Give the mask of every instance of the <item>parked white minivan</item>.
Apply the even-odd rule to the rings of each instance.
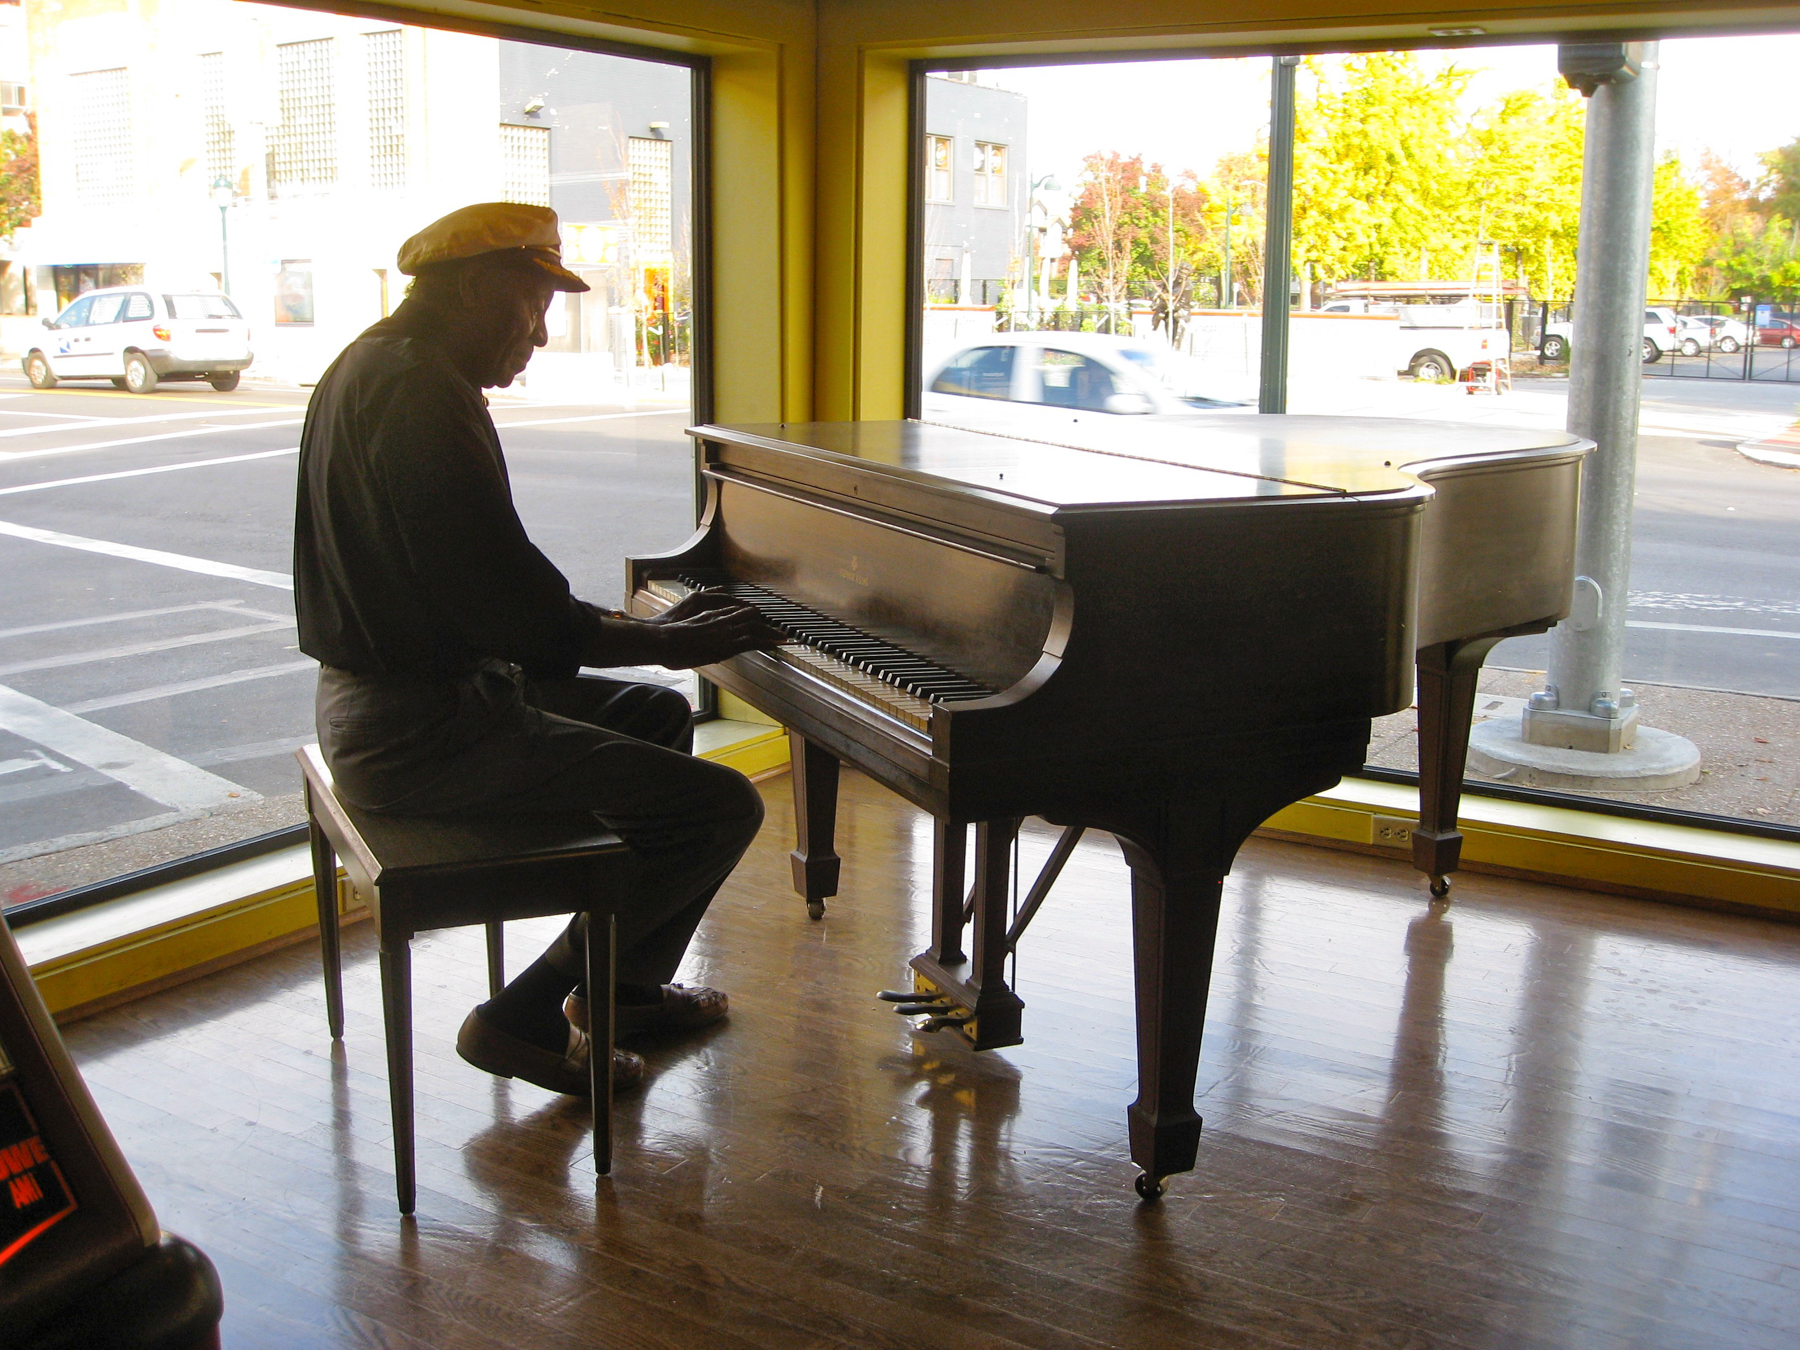
[[[32,387],[47,390],[68,379],[109,379],[115,386],[141,394],[153,391],[161,380],[204,380],[221,392],[237,388],[241,372],[253,360],[247,323],[229,298],[217,292],[160,293],[139,286],[93,290],[76,298],[54,319],[44,319],[45,336],[25,353],[21,364]]]

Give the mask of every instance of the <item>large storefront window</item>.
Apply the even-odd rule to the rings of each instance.
[[[0,722],[0,899],[8,908],[302,823],[294,749],[312,740],[313,663],[296,649],[290,567],[296,445],[310,388],[342,347],[404,300],[394,257],[402,240],[450,209],[487,199],[548,203],[562,219],[564,257],[593,289],[553,300],[549,341],[514,387],[490,393],[526,527],[587,599],[620,603],[623,555],[673,547],[692,529],[691,404],[695,68],[497,37],[215,0],[126,6],[75,3],[0,22],[0,77],[28,91],[0,126],[40,154],[41,200],[0,249],[16,291],[0,295]],[[162,369],[143,352],[157,326],[179,328],[198,370]]]
[[[938,72],[925,77],[919,172],[920,408],[925,417],[1056,439],[1072,418],[1216,417],[1255,412],[1259,393],[1271,65],[1262,60],[1156,61]],[[1654,204],[1623,681],[1637,697],[1641,725],[1688,739],[1701,755],[1692,781],[1619,786],[1536,773],[1472,755],[1471,786],[1545,789],[1779,827],[1800,819],[1800,305],[1788,262],[1800,221],[1800,147],[1776,95],[1800,38],[1665,40],[1660,51]],[[1296,72],[1295,182],[1286,402],[1289,413],[1561,430],[1566,420],[1586,103],[1557,77],[1557,48],[1537,46],[1306,57]],[[1527,698],[1546,687],[1551,641],[1538,635],[1502,641],[1485,667],[1475,721],[1519,720]],[[1378,720],[1369,756],[1377,772],[1417,768],[1416,714]],[[1008,215],[976,209],[995,180],[1006,183]],[[1006,147],[1006,178],[981,177],[996,145]],[[1743,92],[1728,108],[1707,93],[1724,84]]]

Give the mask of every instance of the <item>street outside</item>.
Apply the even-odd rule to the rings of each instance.
[[[312,663],[297,651],[289,573],[295,449],[308,391],[294,388],[167,389],[145,397],[99,387],[36,392],[11,373],[0,377],[0,772],[0,899],[12,904],[302,820],[293,748],[312,740]],[[1654,800],[1800,824],[1800,481],[1800,472],[1751,461],[1734,447],[1779,432],[1795,420],[1800,388],[1714,381],[1654,381],[1645,385],[1626,676],[1644,695],[1645,723],[1692,736],[1682,718],[1726,725],[1744,748],[1734,796],[1657,794]],[[520,510],[533,536],[587,599],[619,603],[623,556],[675,546],[691,527],[691,464],[684,406],[534,404],[502,394],[493,400]],[[1377,380],[1296,391],[1292,411],[1562,426],[1566,380],[1522,379],[1508,397],[1470,396],[1457,387]],[[1546,658],[1544,638],[1510,640],[1495,650],[1486,687],[1503,700],[1522,698]],[[1373,759],[1405,763],[1410,722],[1405,715],[1379,723]],[[1735,753],[1722,739],[1694,736],[1713,761]]]
[[[34,392],[18,374],[0,376],[0,748],[0,901],[15,903],[304,820],[293,749],[312,740],[313,663],[297,651],[290,573],[296,451],[308,390],[168,388],[146,397],[96,387]],[[507,447],[514,493],[532,535],[569,576],[578,594],[605,605],[620,602],[623,556],[673,547],[692,529],[691,475],[686,406],[528,404],[501,394],[492,406]]]

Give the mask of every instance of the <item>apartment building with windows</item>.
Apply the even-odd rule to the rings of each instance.
[[[926,119],[925,267],[928,304],[995,305],[1004,286],[1021,284],[1028,264],[1025,230],[1030,187],[1026,159],[1026,99],[1023,95],[974,81],[974,74],[930,77]]]
[[[676,230],[659,216],[649,263],[633,229],[630,148],[638,140],[663,146],[661,200],[687,200],[672,180],[678,163],[685,179],[688,117],[686,75],[594,53],[561,53],[487,37],[221,0],[132,1],[123,10],[99,0],[26,0],[32,82],[40,126],[44,214],[15,242],[41,314],[51,314],[86,289],[113,284],[224,288],[251,323],[258,360],[251,374],[310,381],[355,334],[399,304],[406,281],[393,268],[398,245],[428,221],[469,202],[501,199],[556,206],[603,299],[551,314],[556,346],[615,377],[644,363],[646,319],[668,291]]]

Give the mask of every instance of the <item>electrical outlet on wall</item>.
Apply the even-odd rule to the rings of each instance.
[[[1412,843],[1412,834],[1417,822],[1408,819],[1376,815],[1372,819],[1372,843],[1378,846],[1410,850]]]

